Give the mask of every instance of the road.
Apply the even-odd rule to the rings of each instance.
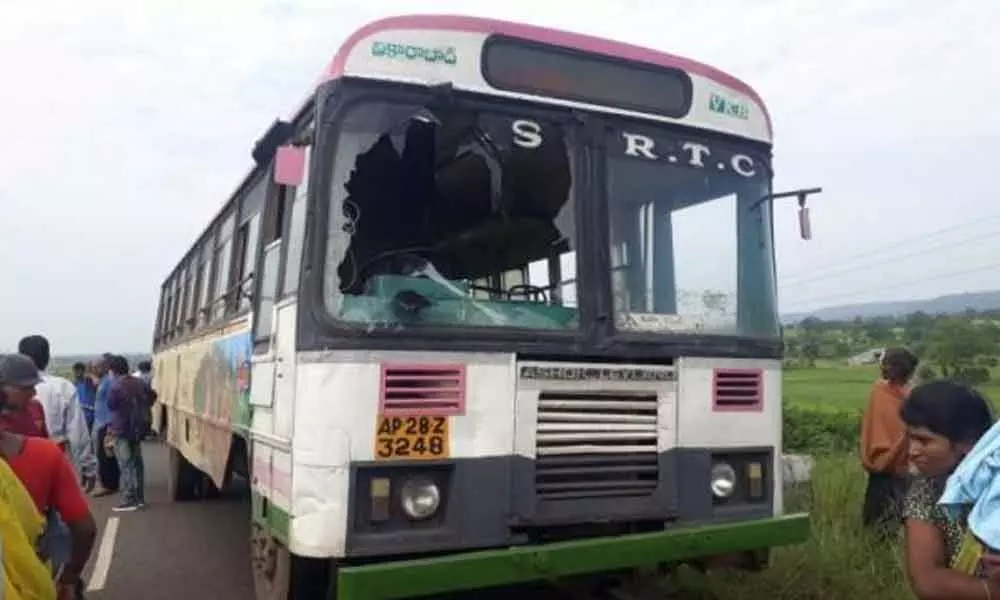
[[[118,499],[114,497],[92,499],[92,507],[100,529],[97,545],[85,575],[89,584],[88,600],[169,600],[210,598],[214,600],[246,600],[254,598],[248,553],[249,525],[249,502],[245,494],[202,502],[172,504],[167,500],[166,483],[167,456],[164,445],[147,444],[145,450],[148,507],[143,511],[121,514],[112,513],[111,508]]]
[[[100,529],[96,546],[85,574],[89,589],[86,595],[88,600],[199,600],[203,598],[215,600],[250,600],[254,598],[249,557],[249,500],[246,490],[235,492],[227,497],[198,502],[175,504],[168,501],[166,488],[167,456],[165,445],[150,443],[145,448],[148,508],[134,513],[116,514],[110,510],[117,501],[116,497],[92,499],[91,505]],[[581,595],[540,585],[447,595],[448,600],[494,600],[514,598],[521,600],[558,600]],[[666,597],[659,593],[656,597],[661,600]]]

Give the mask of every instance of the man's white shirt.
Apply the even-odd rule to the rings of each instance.
[[[76,385],[64,378],[43,371],[40,375],[42,381],[36,387],[37,398],[44,408],[46,423],[51,439],[58,443],[66,443],[80,476],[89,477],[96,475],[97,463],[92,440],[77,395]]]

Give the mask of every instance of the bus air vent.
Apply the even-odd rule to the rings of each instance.
[[[717,411],[761,411],[763,406],[763,394],[762,369],[715,369],[713,380],[713,408]]]
[[[418,415],[439,416],[462,415],[465,410],[466,390],[465,365],[432,365],[392,364],[381,366],[381,383],[380,412],[384,415]]]
[[[658,400],[656,394],[627,392],[547,392],[540,394],[538,404],[536,442],[535,483],[537,496],[544,501],[646,496],[654,492],[658,482]]]

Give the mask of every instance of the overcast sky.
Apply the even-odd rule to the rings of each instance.
[[[996,192],[1000,142],[1000,82],[995,66],[1000,47],[1000,3],[993,0],[844,0],[840,2],[635,0],[595,3],[526,0],[434,2],[318,0],[150,0],[128,3],[117,0],[5,2],[0,28],[0,208],[0,264],[4,278],[0,316],[0,349],[11,348],[22,333],[45,332],[58,353],[147,350],[160,283],[249,167],[251,145],[275,116],[286,116],[304,96],[320,69],[350,32],[370,20],[392,14],[428,10],[505,18],[614,38],[692,57],[732,73],[756,87],[769,106],[776,128],[775,161],[778,188],[821,185],[826,192],[813,203],[814,241],[798,240],[793,202],[777,209],[778,262],[784,311],[867,300],[921,297],[956,291],[1000,288],[1000,203]]]

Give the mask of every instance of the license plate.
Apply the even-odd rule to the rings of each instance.
[[[380,415],[377,422],[374,453],[376,460],[428,460],[446,458],[450,457],[450,438],[449,421],[448,417],[424,416],[389,417]]]

